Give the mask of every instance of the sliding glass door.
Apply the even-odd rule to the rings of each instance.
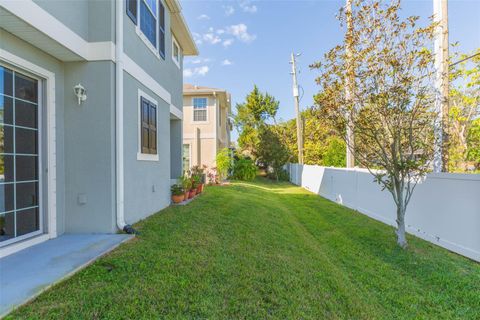
[[[0,246],[24,239],[42,232],[42,221],[40,201],[40,148],[41,110],[39,102],[39,81],[17,71],[0,65]]]

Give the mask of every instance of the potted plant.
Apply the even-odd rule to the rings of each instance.
[[[182,186],[178,185],[179,184],[175,184],[171,186],[172,201],[175,203],[180,203],[184,198],[184,192]]]
[[[184,194],[184,200],[188,200],[189,198],[189,192],[192,186],[192,183],[190,178],[186,175],[185,175],[181,177],[181,183],[183,188]]]
[[[207,168],[208,167],[204,165],[201,167],[197,165],[198,166],[193,166],[191,169],[191,173],[192,177],[194,177],[198,184],[197,191],[197,193],[201,193],[203,191],[203,187],[205,183],[206,178],[205,177],[205,171]]]

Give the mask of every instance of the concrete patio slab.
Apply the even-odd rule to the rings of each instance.
[[[54,284],[74,273],[115,248],[122,243],[132,238],[134,236],[121,234],[110,235],[99,234],[93,235],[87,234],[79,235],[63,235],[59,237],[28,248],[19,252],[0,259],[0,318],[15,308],[29,301]]]

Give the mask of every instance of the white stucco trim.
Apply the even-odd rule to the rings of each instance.
[[[179,108],[172,104],[170,104],[170,113],[181,120],[183,119],[183,113]]]
[[[142,68],[129,57],[125,54],[123,55],[124,69],[125,71],[138,80],[138,81],[151,90],[159,97],[167,103],[171,105],[171,94],[162,86],[154,79]]]
[[[47,125],[46,129],[47,143],[47,181],[47,222],[44,226],[48,230],[42,235],[34,238],[10,245],[0,249],[0,257],[16,252],[25,248],[30,245],[36,244],[42,241],[57,237],[57,218],[56,195],[56,152],[55,95],[55,75],[54,73],[32,63],[3,49],[0,49],[0,59],[20,69],[36,75],[45,80],[45,86],[46,96],[44,100],[46,104],[46,109]]]
[[[14,1],[8,0],[0,0],[0,5],[13,14],[28,23],[33,27],[59,43],[82,58],[89,61],[108,60],[115,61],[115,46],[111,41],[99,42],[88,42],[34,2],[31,0],[18,0]]]

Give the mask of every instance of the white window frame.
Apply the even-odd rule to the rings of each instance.
[[[160,53],[158,52],[159,42],[159,21],[160,1],[162,0],[156,0],[157,6],[157,14],[155,17],[156,23],[155,27],[156,29],[155,46],[151,43],[149,39],[145,36],[141,29],[141,20],[140,7],[141,1],[145,2],[145,6],[149,9],[153,16],[153,12],[145,1],[146,0],[138,0],[137,3],[137,19],[136,32],[137,34],[144,43],[150,50],[158,59],[161,59]]]
[[[182,50],[176,39],[172,33],[172,59],[178,68],[181,69]],[[175,45],[178,49],[178,61],[176,58],[174,54],[175,50]]]
[[[0,60],[5,62],[14,68],[18,68],[20,72],[27,72],[39,77],[43,82],[43,86],[46,97],[39,92],[39,102],[46,104],[45,113],[47,125],[44,129],[44,133],[47,137],[47,144],[46,148],[47,158],[47,174],[43,174],[39,179],[46,179],[47,193],[47,204],[46,211],[47,221],[43,223],[43,233],[28,239],[18,242],[13,243],[0,249],[0,258],[7,256],[31,246],[53,238],[57,237],[57,218],[56,195],[56,126],[55,122],[56,116],[55,93],[55,75],[54,73],[0,48]]]
[[[137,142],[137,161],[159,161],[159,152],[158,145],[159,141],[158,137],[159,129],[158,131],[159,125],[158,127],[159,122],[158,115],[158,104],[157,100],[153,98],[144,92],[140,89],[138,89],[137,110],[138,117],[137,122],[138,129],[137,130],[138,137]],[[142,153],[141,136],[142,132],[142,127],[141,110],[142,106],[141,103],[142,97],[152,103],[156,105],[156,115],[157,137],[156,141],[157,145],[157,154],[148,154]]]
[[[192,123],[195,124],[208,124],[209,122],[209,114],[208,110],[209,104],[208,106],[209,100],[209,98],[207,97],[192,97],[192,102],[191,100],[192,106]],[[195,121],[195,109],[194,100],[196,99],[206,99],[206,108],[205,106],[206,114],[206,120],[204,121]]]

